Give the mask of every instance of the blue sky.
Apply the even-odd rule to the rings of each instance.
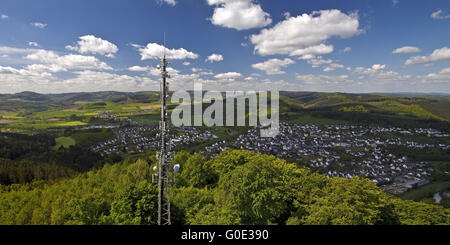
[[[29,90],[44,93],[115,90],[122,91],[159,90],[159,79],[156,67],[162,48],[164,31],[167,37],[168,56],[171,61],[172,89],[193,89],[193,82],[202,82],[205,89],[224,90],[253,90],[266,89],[338,92],[450,92],[450,2],[446,0],[423,1],[419,0],[348,0],[344,1],[318,0],[314,1],[268,0],[85,0],[72,1],[52,0],[1,0],[0,5],[0,93],[11,93]]]

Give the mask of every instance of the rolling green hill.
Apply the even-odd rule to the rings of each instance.
[[[298,123],[335,124],[374,124],[386,126],[413,127],[430,127],[449,132],[450,109],[450,96],[438,95],[406,95],[402,97],[399,95],[365,94],[324,93],[306,92],[280,92],[280,112],[281,120]],[[95,124],[99,120],[90,120],[100,113],[112,113],[115,117],[124,119],[129,118],[145,124],[157,125],[159,97],[158,92],[142,92],[132,93],[110,92],[82,93],[56,94],[43,95],[30,92],[25,92],[17,94],[0,95],[0,130],[10,132],[33,133],[51,128],[60,128]],[[205,104],[204,109],[209,105]]]

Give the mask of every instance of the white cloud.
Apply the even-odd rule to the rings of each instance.
[[[359,67],[351,68],[352,67],[346,68],[350,71],[353,71],[354,73],[362,75],[377,76],[381,76],[398,75],[398,73],[390,71],[385,71],[385,70],[387,67],[387,65],[383,64],[374,64],[372,67],[368,68],[363,67]]]
[[[238,30],[245,30],[255,28],[259,28],[264,27],[272,23],[272,19],[268,13],[264,12],[260,5],[256,3],[252,0],[207,0],[208,5],[214,5],[215,7],[213,15],[210,19],[212,24],[228,28],[232,28]]]
[[[184,66],[188,66],[192,63],[186,61],[184,62],[183,63]]]
[[[118,47],[114,44],[106,40],[96,37],[93,35],[86,35],[79,37],[80,40],[76,43],[78,44],[73,46],[67,45],[65,48],[69,50],[78,52],[82,54],[87,54],[87,53],[104,55],[111,58],[115,56],[113,55],[118,52]]]
[[[445,60],[450,60],[450,48],[446,47],[442,47],[444,48],[434,50],[433,53],[427,56],[419,56],[411,57],[410,59],[406,60],[405,65],[425,64],[428,64],[434,62]]]
[[[383,84],[387,86],[392,86],[391,90],[386,87],[387,91],[397,91],[394,87],[400,87],[402,86],[401,82],[410,82],[412,76],[408,75],[402,75],[397,72],[385,70],[387,67],[387,65],[375,64],[371,68],[357,67],[352,69],[350,68],[348,69],[356,74],[363,75],[362,79],[363,78],[368,85],[375,87]],[[402,89],[408,88],[407,86]],[[373,89],[372,87],[368,89]]]
[[[315,75],[309,74],[307,75],[297,75],[296,78],[299,81],[303,82],[307,84],[311,84],[324,83],[329,84],[336,83],[349,82],[351,81],[348,76],[348,75],[335,76],[321,75]]]
[[[177,2],[174,0],[156,0],[158,4],[166,3],[167,4],[173,6],[175,6]]]
[[[290,53],[290,56],[301,56],[300,59],[311,59],[309,58],[314,57],[317,55],[323,55],[331,53],[335,50],[334,49],[333,45],[329,45],[319,44],[321,45],[312,46],[302,49],[298,49]]]
[[[406,46],[399,48],[396,49],[391,53],[396,54],[408,54],[421,52],[421,50],[419,48],[410,46]]]
[[[164,46],[160,45],[156,43],[148,43],[146,47],[140,45],[132,44],[133,47],[137,48],[140,53],[141,57],[141,60],[154,59],[158,59],[162,58],[164,54],[164,49],[165,51],[166,57],[169,59],[196,59],[200,56],[183,48],[177,49],[168,49],[168,48],[165,50]]]
[[[0,19],[5,19],[9,18],[9,16],[4,14],[1,14],[0,17]]]
[[[223,56],[220,54],[213,54],[209,56],[208,57],[206,60],[206,61],[211,63],[216,62],[223,61]]]
[[[373,70],[377,70],[376,71],[385,69],[387,66],[388,65],[382,64],[384,65],[380,64],[374,64],[372,67]]]
[[[39,47],[39,44],[37,42],[33,42],[29,41],[28,43],[27,41],[27,45],[31,47]]]
[[[128,91],[130,92],[146,90],[155,90],[155,88],[159,87],[159,82],[150,79],[145,77],[122,75],[104,72],[85,70],[87,71],[83,71],[75,72],[78,76],[76,78],[64,80],[63,82],[57,84],[56,87],[60,87],[59,91],[60,90],[66,90],[79,92],[84,91],[90,92],[99,91]]]
[[[316,57],[314,57],[310,59],[307,59],[307,61],[313,68],[317,68],[323,65],[332,64],[333,62],[333,60],[329,59],[324,59],[320,56]]]
[[[333,71],[337,69],[341,69],[345,68],[345,66],[341,64],[333,63],[329,65],[323,69],[324,72],[328,72]]]
[[[25,59],[39,63],[35,64],[29,66],[30,69],[46,71],[57,72],[72,70],[90,69],[97,70],[113,70],[110,66],[103,62],[92,56],[87,56],[71,54],[60,56],[53,51],[43,50],[37,50],[36,52],[26,55]]]
[[[48,92],[53,91],[48,89],[48,84],[55,80],[51,73],[45,72],[38,72],[32,71],[25,69],[17,69],[10,67],[6,67],[0,66],[0,81],[2,81],[2,86],[0,86],[0,93],[6,93],[28,91],[33,91]],[[47,86],[47,90],[43,87]]]
[[[13,55],[21,54],[25,54],[32,53],[37,51],[37,49],[28,49],[17,48],[5,46],[0,46],[0,54],[15,54]]]
[[[297,80],[302,83],[298,85],[304,91],[345,92],[387,92],[400,91],[405,92],[430,90],[430,87],[418,86],[417,83],[419,76],[403,75],[393,71],[386,70],[387,65],[381,64],[376,64],[368,68],[364,67],[346,68],[351,73],[347,75],[330,76],[326,75],[315,75],[311,74],[307,75],[297,75]],[[447,87],[444,91],[449,91]]]
[[[450,18],[450,15],[443,15],[444,12],[440,9],[436,11],[431,14],[431,18],[434,19],[446,19]]]
[[[355,13],[345,14],[338,10],[334,9],[332,10],[324,10],[312,12],[311,14],[305,14],[294,17],[290,17],[283,21],[277,24],[272,28],[263,30],[259,33],[250,37],[251,42],[255,45],[255,51],[261,55],[287,54],[290,55],[312,55],[323,54],[332,52],[332,46],[323,43],[330,38],[337,36],[343,38],[349,38],[360,33],[358,15]]]
[[[426,79],[424,82],[430,82],[428,81],[435,82],[441,82],[450,83],[450,68],[446,68],[436,73],[431,73],[427,74]]]
[[[85,92],[104,91],[130,91],[157,90],[159,87],[159,81],[155,81],[145,77],[121,75],[102,71],[83,70],[74,72],[75,78],[63,79],[55,77],[50,73],[25,68],[21,69],[17,69],[10,67],[4,67],[0,66],[0,81],[2,81],[2,86],[0,86],[0,93],[12,93],[26,91],[33,91],[43,93]]]
[[[151,68],[147,66],[145,67],[137,66],[133,66],[128,68],[129,71],[138,72],[143,72],[151,70],[149,69]]]
[[[32,26],[42,29],[46,27],[47,25],[48,24],[38,22],[35,22],[31,23]]]
[[[351,47],[346,47],[345,49],[344,47],[343,53],[347,53],[351,51]]]
[[[258,69],[266,72],[266,74],[271,75],[284,74],[286,73],[280,69],[296,62],[288,58],[283,59],[285,60],[275,59],[270,59],[266,61],[261,63],[254,64],[251,66],[255,69]]]
[[[242,74],[235,72],[229,72],[225,73],[221,73],[214,76],[216,79],[229,80],[234,80],[234,79],[242,77]]]
[[[395,7],[401,2],[399,0],[392,0],[393,7]]]

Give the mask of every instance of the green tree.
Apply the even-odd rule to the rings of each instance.
[[[213,169],[210,161],[204,161],[204,160],[201,154],[196,154],[187,159],[185,163],[181,168],[180,174],[177,177],[179,182],[183,183],[187,186],[190,186],[200,188],[217,183],[217,176]]]
[[[221,177],[214,198],[216,205],[222,209],[221,211],[227,213],[233,213],[230,217],[238,216],[238,224],[268,224],[279,223],[281,218],[290,212],[294,192],[292,188],[299,176],[303,175],[306,171],[298,169],[295,165],[288,164],[283,160],[275,158],[274,156],[256,154],[248,158],[248,162],[237,167]]]
[[[357,178],[350,179],[336,178],[331,178],[326,185],[313,195],[308,203],[297,201],[296,206],[301,210],[302,216],[293,216],[288,222],[288,224],[330,225],[352,225],[399,224],[399,220],[394,211],[394,206],[389,202],[389,198],[374,184],[368,180]]]
[[[145,183],[147,182],[143,182],[138,185],[132,185],[125,189],[112,204],[111,211],[111,217],[114,223],[114,224],[131,225],[129,224],[140,225],[153,225],[157,224],[157,210],[158,206],[157,202],[158,196],[156,186]]]
[[[171,207],[174,207],[179,212],[172,212],[172,217],[173,221],[183,224],[197,224],[194,222],[194,218],[199,211],[204,207],[209,204],[214,204],[213,195],[213,191],[207,188],[181,187],[180,188],[176,188],[171,191]]]

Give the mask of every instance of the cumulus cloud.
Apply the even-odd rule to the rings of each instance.
[[[450,68],[446,68],[436,73],[431,73],[427,74],[425,82],[430,82],[428,81],[435,82],[441,82],[450,83]]]
[[[1,14],[0,17],[0,19],[5,19],[9,18],[9,16],[4,14]]]
[[[78,52],[82,54],[89,54],[87,53],[104,55],[111,58],[115,56],[113,55],[118,52],[118,47],[114,44],[106,40],[96,37],[93,35],[85,35],[78,38],[80,39],[75,46],[67,45],[65,48],[69,50]]]
[[[316,57],[309,59],[307,61],[313,68],[317,68],[323,65],[325,65],[333,63],[333,60],[329,59],[324,59],[320,56]]]
[[[28,91],[35,91],[48,92],[52,90],[44,90],[43,88],[50,83],[55,80],[51,73],[47,72],[37,72],[25,69],[18,69],[11,67],[6,67],[0,66],[0,81],[2,81],[2,86],[0,86],[0,93],[6,93]]]
[[[11,47],[7,46],[0,46],[0,54],[12,54],[16,55],[21,54],[25,54],[32,53],[37,51],[37,49],[31,49],[27,48],[27,49]]]
[[[351,47],[347,47],[343,49],[343,53],[347,53],[351,51]]]
[[[184,66],[188,66],[192,63],[186,61],[184,62],[183,63]]]
[[[345,68],[345,66],[341,64],[335,63],[334,62],[332,59],[323,59],[322,56],[316,56],[318,57],[313,56],[309,57],[310,56],[304,56],[300,59],[306,59],[308,63],[309,64],[314,68],[325,66],[326,67],[322,70],[325,72],[328,72],[333,71],[337,69],[341,69]]]
[[[385,69],[387,66],[388,65],[382,64],[374,64],[372,67],[373,70],[377,70],[376,71]]]
[[[284,74],[286,73],[280,69],[296,62],[288,58],[283,59],[285,60],[275,59],[270,59],[266,61],[261,63],[254,64],[251,66],[255,69],[261,70],[266,72],[266,74],[271,75]]]
[[[406,46],[399,48],[396,49],[391,53],[396,54],[408,54],[421,52],[421,50],[419,48],[411,46]]]
[[[300,56],[311,57],[315,55],[322,54],[331,53],[333,49],[332,45],[326,45],[324,42],[333,37],[349,38],[360,33],[359,26],[358,13],[345,14],[339,10],[333,9],[331,10],[324,10],[312,12],[311,14],[304,14],[294,17],[289,17],[277,24],[272,28],[264,29],[258,34],[253,35],[249,38],[255,46],[255,52],[261,55],[269,55],[282,54],[294,56]]]
[[[431,16],[432,19],[436,19],[437,20],[442,19],[446,19],[450,18],[450,15],[443,15],[444,12],[440,9],[438,9],[438,10],[432,13]]]
[[[395,91],[395,86],[398,87],[402,85],[400,82],[407,82],[411,80],[412,76],[410,75],[402,75],[397,72],[386,70],[387,65],[383,64],[375,64],[370,68],[360,67],[352,68],[354,69],[349,68],[349,70],[354,72],[356,74],[363,75],[359,79],[364,79],[370,85],[374,87],[378,85],[383,84],[390,86],[392,86],[391,91]]]
[[[334,47],[331,45],[319,44],[321,45],[312,46],[302,49],[298,49],[290,53],[290,56],[300,56],[300,59],[310,59],[316,56],[317,55],[323,55],[331,53],[334,51]]]
[[[223,61],[223,56],[220,54],[213,54],[209,56],[208,56],[206,60],[206,61],[211,63],[216,62]]]
[[[396,76],[399,75],[397,72],[390,71],[386,71],[387,65],[383,64],[374,64],[372,67],[368,68],[363,67],[359,67],[351,68],[352,67],[346,68],[350,71],[354,72],[355,74],[364,75],[381,78],[382,77]]]
[[[18,69],[0,66],[0,81],[2,81],[2,86],[0,86],[0,93],[12,93],[26,91],[33,91],[43,93],[56,93],[79,92],[110,91],[130,91],[130,92],[146,90],[157,90],[159,87],[159,81],[155,81],[146,77],[122,75],[101,71],[86,70],[76,71],[73,73],[74,77],[65,79],[55,77],[51,72],[44,72],[26,68]]]
[[[226,73],[221,73],[214,76],[215,78],[225,80],[232,80],[242,77],[242,74],[235,72],[228,72]]]
[[[175,6],[177,2],[174,0],[156,0],[158,4],[166,3],[167,4],[173,6]]]
[[[335,63],[333,63],[329,65],[323,69],[324,72],[328,72],[333,71],[337,69],[341,69],[345,68],[345,66],[341,64]]]
[[[85,56],[81,55],[69,54],[61,56],[57,54],[53,51],[43,50],[37,50],[36,52],[26,55],[25,59],[32,61],[37,62],[37,64],[29,65],[28,68],[38,71],[43,71],[58,72],[72,70],[88,69],[99,70],[113,70],[110,66],[103,62],[92,56]]]
[[[47,25],[48,24],[38,22],[35,22],[31,23],[32,26],[42,29],[46,27]]]
[[[335,83],[334,84],[345,82],[351,82],[348,75],[333,76],[323,75],[315,75],[309,74],[307,75],[297,75],[296,78],[299,81],[303,82],[307,84],[318,84],[322,83],[329,84]]]
[[[255,28],[259,28],[264,27],[272,23],[272,19],[268,13],[264,12],[260,5],[253,0],[207,0],[208,5],[214,5],[215,7],[213,15],[210,19],[212,24],[228,28],[239,30],[245,30]]]
[[[296,78],[300,82],[300,86],[303,91],[345,92],[376,92],[409,91],[424,91],[424,87],[418,86],[417,82],[419,78],[418,76],[404,75],[400,74],[397,72],[387,70],[388,65],[382,64],[375,64],[370,67],[348,67],[347,70],[351,73],[342,75],[317,75],[311,74],[305,75],[297,74]]]
[[[173,49],[163,48],[165,47],[156,43],[148,43],[147,46],[143,46],[135,44],[132,44],[133,47],[137,48],[141,56],[141,60],[154,59],[159,59],[163,57],[165,52],[167,58],[170,59],[196,59],[200,56],[183,48],[177,49]]]
[[[150,68],[148,66],[144,67],[138,66],[133,66],[128,68],[129,71],[138,72],[142,72],[149,71]]]
[[[445,60],[450,60],[450,48],[446,47],[442,47],[444,48],[434,50],[431,55],[425,56],[416,56],[412,57],[407,60],[406,59],[405,65],[425,64],[429,64],[435,62]]]
[[[145,77],[122,75],[100,71],[83,70],[74,73],[78,75],[74,78],[64,80],[55,84],[54,87],[60,91],[90,92],[101,91],[121,91],[132,92],[146,90],[154,90],[159,86],[159,81],[155,81]]]

